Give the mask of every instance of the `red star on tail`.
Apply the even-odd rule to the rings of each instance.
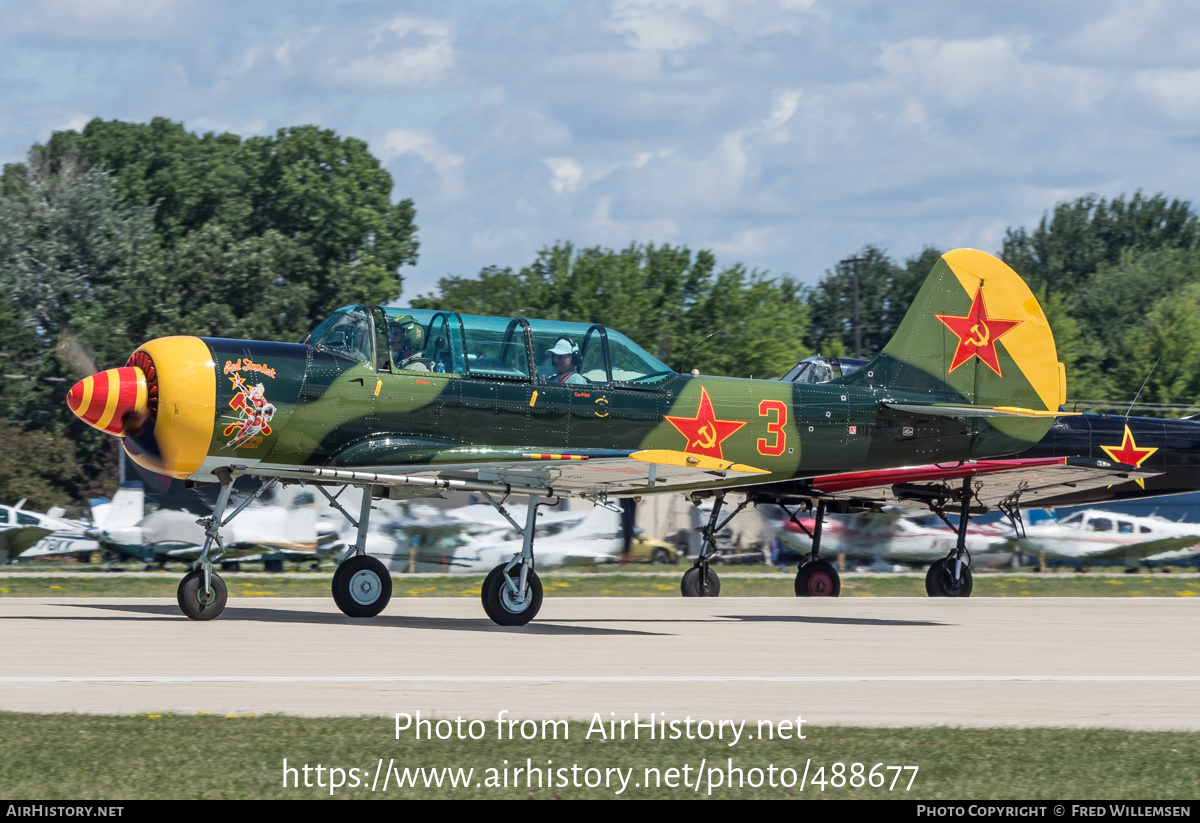
[[[1003,377],[995,345],[998,340],[1022,322],[990,318],[987,314],[981,282],[967,316],[963,317],[934,315],[958,337],[959,341],[948,372],[952,372],[976,355],[998,376]]]

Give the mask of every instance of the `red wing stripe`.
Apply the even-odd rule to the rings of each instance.
[[[949,467],[933,464],[895,469],[854,472],[821,476],[813,479],[811,484],[819,491],[830,493],[852,491],[856,489],[889,485],[959,479],[969,477],[1066,463],[1067,458],[1036,458],[1032,459],[981,461],[970,461],[963,464]]]

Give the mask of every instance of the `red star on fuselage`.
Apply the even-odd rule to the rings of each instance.
[[[983,362],[998,376],[1003,377],[994,343],[1022,322],[990,318],[987,313],[981,283],[977,291],[967,316],[961,317],[942,315],[934,315],[958,337],[959,341],[948,372],[952,372],[976,355]]]
[[[1100,448],[1112,459],[1116,462],[1138,467],[1150,456],[1157,451],[1157,447],[1138,448],[1128,425],[1126,423],[1122,444],[1118,447],[1101,446]],[[1145,489],[1144,480],[1138,478],[1136,482]]]
[[[724,459],[721,443],[744,425],[746,421],[720,420],[715,418],[711,401],[706,389],[702,387],[700,401],[696,417],[692,418],[665,416],[663,417],[687,439],[686,452]]]

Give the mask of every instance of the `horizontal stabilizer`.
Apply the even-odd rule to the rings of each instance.
[[[766,474],[766,470],[713,457],[671,450],[656,449],[636,451],[629,455],[632,459],[655,464],[699,469],[703,470],[752,474]]]
[[[911,414],[963,418],[1000,418],[1004,417],[1021,418],[1052,418],[1075,415],[1080,413],[1070,413],[1051,410],[1041,410],[1010,406],[997,406],[993,407],[935,404],[911,404],[884,402],[884,406]]]

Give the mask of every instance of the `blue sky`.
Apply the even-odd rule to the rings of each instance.
[[[405,297],[430,291],[442,275],[473,275],[487,265],[520,267],[556,240],[618,248],[640,241],[713,249],[719,260],[814,282],[836,262],[872,242],[901,260],[929,245],[998,250],[1007,226],[1031,226],[1056,202],[1093,192],[1108,197],[1137,190],[1193,200],[1200,185],[1200,6],[1189,0],[1009,2],[771,0],[467,2],[148,0],[4,0],[0,8],[0,162],[16,161],[54,130],[81,126],[93,117],[140,121],[163,115],[195,131],[230,131],[246,137],[309,122],[366,140],[394,177],[394,197],[415,200],[421,246],[418,266],[405,268]]]

